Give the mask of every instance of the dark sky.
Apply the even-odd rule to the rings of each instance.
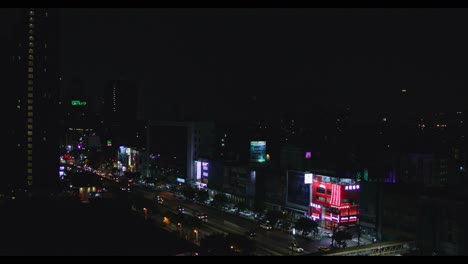
[[[98,93],[106,79],[137,79],[144,86],[148,109],[158,113],[170,110],[173,104],[181,104],[196,111],[205,107],[209,110],[216,109],[221,113],[241,113],[248,100],[245,95],[257,95],[257,103],[271,109],[286,108],[317,103],[327,105],[349,105],[360,113],[382,111],[390,107],[397,108],[402,89],[407,89],[412,101],[417,108],[440,110],[446,109],[454,110],[466,100],[467,44],[465,30],[468,20],[468,9],[439,9],[66,9],[62,11],[63,76],[68,84],[82,82],[87,92]],[[243,99],[244,103],[236,103],[236,99]]]

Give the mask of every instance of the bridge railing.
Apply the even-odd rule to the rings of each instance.
[[[415,242],[413,241],[395,241],[391,242],[384,242],[367,245],[356,247],[342,249],[332,252],[324,254],[322,256],[375,256],[392,255],[409,253],[414,246]]]

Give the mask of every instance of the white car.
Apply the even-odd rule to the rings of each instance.
[[[272,230],[272,226],[268,224],[261,224],[260,227],[267,230]]]
[[[289,246],[289,247],[288,249],[298,253],[303,253],[304,251],[304,249],[300,247]]]

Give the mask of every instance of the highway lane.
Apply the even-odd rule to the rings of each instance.
[[[199,232],[200,239],[204,236],[216,232],[244,234],[249,230],[254,228],[256,231],[256,235],[255,239],[257,248],[256,255],[292,255],[297,255],[317,252],[319,246],[329,246],[330,239],[325,237],[321,238],[317,237],[317,240],[312,239],[308,240],[298,235],[293,235],[284,231],[276,230],[267,230],[260,228],[259,223],[255,221],[202,204],[186,200],[181,196],[164,191],[152,192],[133,189],[156,203],[156,195],[163,197],[164,202],[160,207],[169,209],[177,213],[177,207],[182,205],[185,209],[185,214],[190,215],[194,212],[202,212],[208,214],[208,220],[201,225]],[[300,247],[304,249],[304,253],[291,252],[290,246],[293,241]]]

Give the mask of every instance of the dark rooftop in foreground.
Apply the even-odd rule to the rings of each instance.
[[[147,223],[138,217],[131,214],[125,205],[114,200],[97,203],[83,204],[77,201],[66,201],[42,200],[31,201],[16,201],[0,204],[0,210],[1,214],[0,223],[3,229],[0,245],[0,255],[7,256],[171,256],[190,251],[193,245],[179,239],[168,232],[158,227],[153,223]]]

